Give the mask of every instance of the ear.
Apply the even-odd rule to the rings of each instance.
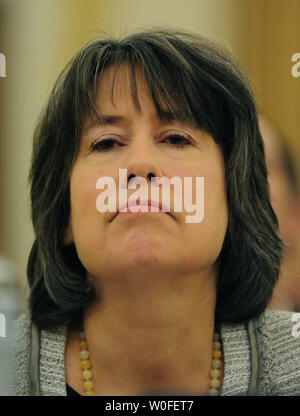
[[[66,227],[64,235],[64,245],[72,245],[70,244],[74,243],[73,233],[72,224],[71,215],[70,215],[67,227]]]

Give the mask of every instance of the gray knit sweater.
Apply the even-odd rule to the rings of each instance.
[[[295,314],[291,312],[273,311],[266,311],[253,321],[252,329],[256,335],[256,343],[253,344],[248,323],[240,324],[221,324],[221,334],[224,356],[224,377],[221,396],[249,395],[250,393],[257,395],[300,395],[300,337],[295,329],[296,322],[292,320],[293,316],[300,320],[300,314]],[[38,357],[38,381],[41,396],[66,396],[66,386],[64,362],[64,354],[68,327],[62,325],[50,331],[42,330],[40,337],[40,347]],[[17,320],[15,370],[16,379],[15,394],[25,396],[31,395],[30,372],[31,319],[29,314],[24,314]],[[251,389],[254,373],[258,371],[258,386],[254,393]],[[257,356],[259,360],[254,359]]]

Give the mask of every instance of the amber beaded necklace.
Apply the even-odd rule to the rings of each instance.
[[[91,368],[90,355],[88,350],[87,343],[84,331],[80,331],[80,363],[82,374],[84,393],[85,396],[95,396],[94,390],[94,386],[92,380],[92,372]],[[211,367],[210,375],[211,375],[210,385],[209,396],[215,396],[219,395],[220,381],[220,372],[222,352],[221,351],[221,339],[219,333],[215,332],[213,339],[213,349]]]

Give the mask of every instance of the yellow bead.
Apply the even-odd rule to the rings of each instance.
[[[81,365],[81,369],[84,370],[85,370],[89,369],[91,365],[90,366],[90,361],[88,360],[82,360],[80,364]]]
[[[212,369],[211,372],[211,376],[213,379],[218,378],[219,378],[220,374],[220,370],[216,369]]]
[[[213,359],[212,362],[212,368],[215,368],[213,369],[217,368],[217,369],[221,367],[221,361],[218,359]]]
[[[80,358],[83,360],[87,360],[89,357],[89,352],[85,349],[84,349],[80,351]]]
[[[216,350],[221,350],[221,343],[218,341],[214,341],[213,344],[213,349]]]
[[[93,382],[91,380],[87,380],[83,382],[83,386],[86,391],[91,390],[93,390]]]
[[[213,358],[217,359],[221,358],[222,354],[220,350],[213,350]]]
[[[210,382],[210,386],[213,388],[217,389],[220,385],[220,381],[217,379],[212,379]]]
[[[82,373],[82,377],[86,380],[89,380],[90,379],[92,375],[91,371],[87,369],[88,370],[84,370]]]
[[[80,344],[80,350],[82,350],[87,349],[87,345],[86,341],[81,341]]]
[[[89,390],[85,392],[85,395],[88,396],[95,396],[95,395],[94,391],[90,390]]]
[[[218,391],[214,388],[213,388],[209,390],[209,396],[218,396]]]

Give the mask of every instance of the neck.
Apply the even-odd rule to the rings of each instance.
[[[103,287],[101,291],[101,300],[85,311],[83,324],[91,357],[96,394],[109,395],[139,395],[158,390],[194,394],[207,394],[209,388],[214,326],[215,292],[215,283],[213,278],[207,280],[205,285],[184,284],[179,290],[170,290],[170,285],[165,291],[161,284],[159,292],[153,287],[135,294],[129,289],[126,296],[112,285]],[[198,281],[191,278],[191,282]]]

